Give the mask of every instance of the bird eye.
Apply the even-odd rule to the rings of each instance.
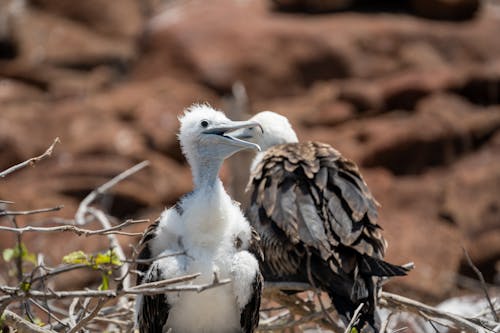
[[[207,120],[202,120],[201,122],[201,126],[204,128],[206,128],[209,124]]]

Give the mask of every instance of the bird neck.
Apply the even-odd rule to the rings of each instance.
[[[192,170],[194,186],[194,189],[197,190],[208,188],[213,188],[220,182],[218,174],[222,165],[223,160],[220,159],[201,157],[197,162],[192,164]]]

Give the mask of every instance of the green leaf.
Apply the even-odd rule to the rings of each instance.
[[[356,327],[352,327],[350,333],[359,333],[358,329]]]
[[[99,290],[108,290],[109,288],[109,275],[107,273],[103,273],[102,276],[102,282],[100,286],[99,285]]]
[[[35,317],[34,319],[34,323],[39,326],[41,327],[45,326],[45,324],[39,317]]]
[[[27,248],[24,244],[25,243],[21,243],[20,246],[20,250],[21,258],[23,261],[27,261],[33,263],[35,266],[37,262],[35,253],[33,253],[29,252]]]
[[[62,258],[63,263],[72,264],[82,264],[91,265],[91,264],[87,255],[87,254],[80,250],[79,251],[75,251],[70,253],[66,255]]]
[[[7,262],[11,261],[12,259],[22,257],[20,258],[24,261],[30,262],[36,265],[37,262],[35,254],[28,251],[27,247],[22,243],[21,243],[16,245],[16,246],[12,248],[8,248],[3,251],[3,259]]]
[[[12,248],[7,248],[5,249],[4,249],[2,254],[3,256],[4,261],[7,262],[11,261],[14,257],[15,253],[15,250]]]
[[[31,284],[28,282],[25,281],[21,282],[20,286],[21,290],[25,291],[23,292],[28,292],[30,290]]]
[[[98,253],[94,258],[94,262],[96,266],[106,265],[121,266],[122,264],[114,250],[108,250],[107,252],[103,253]]]

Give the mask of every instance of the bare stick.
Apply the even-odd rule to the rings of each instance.
[[[9,327],[15,328],[17,333],[48,333],[53,332],[42,328],[37,325],[26,320],[14,313],[6,309],[3,313],[3,318],[5,323]]]
[[[138,288],[138,286],[127,289],[115,290],[87,290],[65,291],[55,291],[51,290],[47,291],[30,290],[25,293],[24,297],[36,299],[56,299],[82,297],[94,297],[115,298],[124,295],[136,295],[140,294],[149,295],[154,295],[172,292],[183,292],[187,291],[202,292],[209,289],[230,283],[231,279],[224,279],[209,283],[197,285],[183,285],[171,287],[147,288]],[[0,302],[10,300],[14,296],[19,296],[22,291],[18,288],[12,288],[12,291],[9,287],[10,295],[0,297]],[[169,284],[178,283],[175,279],[170,279]],[[158,281],[159,284],[166,284],[166,281]],[[181,279],[185,277],[180,277],[176,279]],[[7,288],[3,288],[5,292]]]
[[[82,225],[86,223],[85,215],[88,213],[92,215],[100,222],[104,229],[109,229],[112,227],[110,222],[105,213],[97,209],[91,208],[89,206],[96,198],[104,193],[121,181],[133,174],[141,170],[151,163],[148,161],[144,161],[128,169],[121,173],[91,192],[80,204],[75,216],[76,223]],[[108,234],[108,238],[111,246],[116,252],[117,256],[123,263],[120,267],[120,274],[123,278],[122,282],[124,289],[129,288],[131,284],[130,275],[128,274],[129,268],[129,264],[125,262],[126,256],[115,235],[111,234]]]
[[[33,166],[37,163],[51,155],[56,144],[61,142],[60,141],[58,136],[44,153],[36,157],[31,158],[23,162],[13,166],[1,172],[0,173],[0,178],[3,178],[9,174],[14,172],[29,165]]]
[[[357,320],[364,305],[364,303],[361,303],[356,309],[349,323],[344,332],[345,333],[350,333],[353,326],[356,321]]]
[[[26,215],[30,215],[48,212],[58,211],[62,209],[64,207],[63,205],[59,205],[59,206],[49,208],[45,208],[33,210],[23,211],[9,211],[3,210],[5,211],[0,211],[0,217],[5,216],[11,216]]]
[[[126,262],[138,264],[139,263],[145,263],[143,264],[151,263],[158,260],[165,258],[174,256],[185,255],[186,253],[185,249],[184,251],[173,252],[168,254],[160,255],[156,257],[152,258],[144,259],[137,259],[131,260],[129,259],[125,260]]]
[[[192,274],[179,277],[172,278],[164,280],[140,284],[129,289],[134,290],[139,290],[151,288],[155,288],[162,287],[166,285],[172,284],[189,281],[194,279],[200,276],[202,274],[200,273],[194,273],[196,274]]]
[[[112,227],[95,230],[84,229],[73,225],[65,225],[50,227],[40,227],[28,226],[19,228],[0,226],[0,231],[4,231],[13,232],[18,234],[22,234],[26,232],[72,232],[78,235],[90,236],[95,235],[107,235],[115,233],[120,230],[130,225],[141,223],[149,222],[149,220],[128,220],[120,224]]]
[[[76,318],[75,309],[79,302],[79,298],[74,298],[71,303],[68,309],[69,311],[68,319],[71,327],[75,327],[77,325],[76,322]]]
[[[144,161],[126,170],[113,178],[109,181],[100,186],[94,190],[82,200],[78,209],[76,213],[75,218],[76,223],[81,225],[86,224],[85,215],[88,211],[88,207],[98,196],[103,194],[118,183],[133,174],[139,171],[151,163],[148,161]]]
[[[392,317],[394,314],[394,312],[390,312],[385,320],[382,324],[380,330],[381,333],[386,333],[389,326],[390,321]]]
[[[381,292],[379,299],[379,302],[381,306],[394,310],[395,309],[402,310],[420,315],[424,313],[430,317],[444,319],[452,323],[457,327],[470,331],[479,332],[485,332],[485,328],[466,318],[446,312],[405,297],[385,292]],[[265,284],[265,293],[271,295],[277,291],[275,290],[291,290],[300,291],[300,286],[305,288],[301,290],[309,290],[313,288],[308,284],[302,283],[274,282]]]
[[[123,261],[127,258],[126,257],[123,250],[118,241],[118,240],[114,234],[108,234],[107,236],[109,240],[111,248],[115,250],[117,256],[122,263],[120,267],[120,275],[124,277],[122,283],[125,289],[130,287],[131,283],[129,274],[127,274],[129,269],[129,264]],[[111,224],[109,220],[106,215],[102,211],[88,207],[88,211],[97,218],[100,222],[104,229],[108,229],[112,228]]]
[[[98,314],[99,311],[105,303],[105,299],[99,299],[98,303],[92,311],[86,316],[80,320],[79,321],[72,329],[67,332],[69,333],[76,333],[81,329]]]
[[[292,295],[296,297],[289,296],[282,293],[278,287],[276,290],[271,290],[266,287],[264,290],[266,296],[274,300],[287,307],[290,312],[297,315],[303,316],[307,316],[311,314],[310,309],[304,308],[304,302],[297,295]],[[314,318],[321,326],[328,329],[332,329],[337,332],[343,331],[336,324],[329,321],[328,319],[324,318],[324,312],[322,311],[323,316],[316,317]],[[310,287],[305,290],[311,289],[311,285],[305,284]],[[290,290],[291,289],[282,288],[286,290]]]
[[[385,292],[381,292],[380,304],[383,306],[389,306],[392,308],[396,308],[419,314],[424,313],[430,316],[447,320],[459,327],[459,328],[475,332],[485,332],[484,328],[462,317],[443,311],[437,309],[414,300],[397,295]]]
[[[493,304],[491,300],[486,286],[486,282],[483,275],[479,269],[475,266],[470,257],[468,252],[464,247],[463,249],[464,253],[466,257],[468,264],[473,270],[477,276],[480,282],[481,286],[482,289],[484,293],[492,314],[495,321],[498,322],[500,321]]]
[[[64,322],[62,321],[53,314],[52,311],[41,304],[32,299],[30,299],[30,302],[49,316],[49,318],[53,318],[54,319],[59,323],[63,325],[64,325]]]
[[[14,202],[5,200],[0,200],[0,204],[5,204],[6,205],[10,204],[14,204]]]
[[[259,325],[259,330],[263,331],[284,329],[301,325],[307,323],[316,321],[322,318],[324,315],[323,309],[322,311],[313,312],[298,319],[286,323],[280,324],[272,324],[276,321],[287,317],[285,316],[287,312],[279,314],[279,315],[268,319],[267,321],[264,321],[262,325]],[[325,309],[328,311],[333,311],[333,308],[329,307],[331,308]]]

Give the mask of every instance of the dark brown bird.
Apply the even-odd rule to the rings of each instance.
[[[261,124],[262,128],[248,128],[239,132],[238,137],[258,143],[262,150],[253,161],[247,190],[251,192],[251,202],[248,211],[249,220],[260,235],[265,260],[260,264],[265,281],[284,281],[307,282],[327,292],[334,306],[347,325],[358,305],[364,302],[357,328],[363,332],[378,332],[379,324],[376,312],[377,281],[382,277],[406,275],[407,269],[382,261],[387,244],[382,235],[381,228],[377,223],[378,215],[377,210],[378,204],[370,192],[356,165],[327,144],[316,142],[299,142],[287,118],[272,112],[266,111],[258,114],[251,119]]]

